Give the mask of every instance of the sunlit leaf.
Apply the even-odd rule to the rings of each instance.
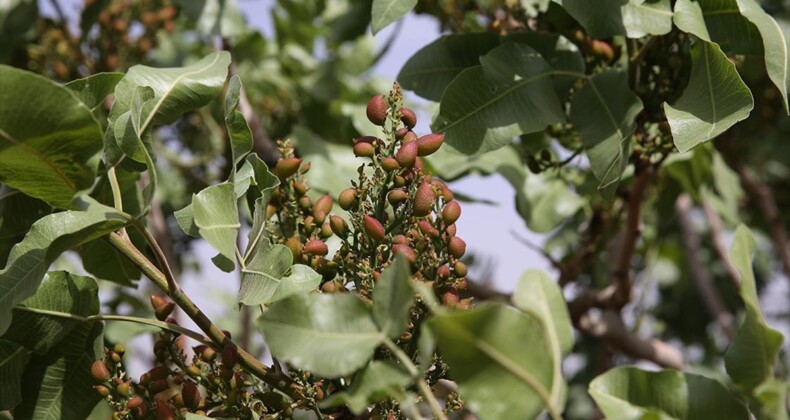
[[[232,184],[228,183],[209,187],[201,191],[193,197],[192,203],[194,211],[194,222],[201,236],[219,252],[226,259],[231,262],[235,260],[236,241],[240,225],[235,193]]]
[[[258,323],[274,356],[295,366],[325,377],[336,377],[350,374],[363,366],[372,356],[375,349],[385,337],[379,332],[368,307],[357,296],[350,294],[334,294],[330,295],[312,293],[295,295],[273,304],[271,308],[260,317]]]
[[[417,4],[417,0],[373,0],[371,12],[371,25],[374,35],[393,22],[403,17]]]

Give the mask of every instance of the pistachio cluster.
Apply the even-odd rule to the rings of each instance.
[[[178,345],[178,334],[163,331],[154,342],[154,354],[158,364],[145,373],[136,381],[129,378],[123,367],[124,346],[120,344],[111,349],[106,349],[104,358],[94,362],[91,368],[91,375],[97,383],[94,387],[97,393],[107,401],[113,412],[113,419],[171,419],[184,418],[188,412],[211,417],[236,418],[249,418],[272,415],[289,418],[294,410],[282,394],[272,391],[252,375],[248,374],[238,366],[238,352],[234,346],[229,345],[219,350],[206,345],[194,346],[191,361]],[[163,296],[151,296],[151,303],[157,319],[178,325],[171,315],[175,304]],[[310,394],[314,396],[318,392],[311,390]]]
[[[466,308],[472,299],[460,299],[458,294],[466,288],[467,266],[461,260],[466,250],[466,244],[456,233],[456,223],[461,213],[461,207],[446,184],[428,173],[422,158],[436,152],[443,145],[444,134],[430,134],[418,136],[413,130],[417,122],[416,112],[402,105],[403,99],[399,86],[395,84],[389,95],[375,96],[369,101],[366,112],[369,120],[382,128],[382,137],[370,135],[353,140],[353,154],[370,161],[359,167],[357,180],[337,197],[338,206],[347,213],[347,217],[331,213],[335,201],[327,193],[313,202],[309,197],[306,176],[310,167],[293,155],[293,149],[286,143],[281,144],[282,158],[274,168],[282,184],[275,190],[266,215],[276,221],[271,231],[272,237],[290,247],[296,262],[308,264],[325,277],[321,289],[325,294],[352,290],[369,299],[382,270],[390,263],[396,254],[402,254],[410,263],[415,279],[429,283],[447,306]],[[339,250],[329,260],[326,239],[335,235],[342,241]]]

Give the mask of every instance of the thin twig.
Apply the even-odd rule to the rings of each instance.
[[[181,290],[177,283],[167,258],[156,240],[153,236],[148,228],[143,225],[140,221],[136,219],[132,221],[133,226],[143,235],[147,243],[152,250],[159,265],[160,270],[164,273],[168,287],[167,291],[169,296],[174,299],[181,294]]]
[[[724,239],[724,230],[722,221],[718,213],[707,201],[703,201],[703,208],[709,227],[714,249],[718,255],[719,259],[724,265],[730,279],[735,287],[735,291],[740,289],[740,275],[738,271],[732,263],[729,257],[727,248]]]
[[[437,400],[435,396],[415,365],[403,351],[389,339],[385,337],[384,344],[404,366],[415,380],[421,393],[428,403],[433,413],[437,419],[444,420],[448,420]]]
[[[733,317],[721,301],[700,255],[701,241],[699,234],[694,228],[691,218],[692,200],[688,193],[683,193],[676,200],[676,207],[687,258],[690,266],[692,277],[710,314],[719,325],[727,338],[731,340],[733,336]]]
[[[303,399],[300,386],[289,379],[272,373],[265,365],[245,350],[235,345],[220,328],[216,326],[186,294],[181,293],[176,296],[170,296],[183,311],[211,340],[220,349],[230,345],[237,347],[240,364],[251,373],[266,383],[282,392],[295,400]],[[116,233],[112,233],[106,237],[110,244],[118,250],[135,265],[158,287],[166,293],[169,289],[166,276],[130,242],[125,240],[122,236]]]

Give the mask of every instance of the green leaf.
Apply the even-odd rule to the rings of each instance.
[[[235,260],[236,242],[240,224],[233,184],[224,183],[206,188],[193,196],[192,202],[194,214],[194,222],[201,236],[219,252],[226,259],[231,262]]]
[[[115,86],[115,100],[108,119],[111,127],[115,127],[116,121],[133,108],[134,94],[138,87],[147,86],[154,90],[154,100],[146,110],[137,132],[144,133],[156,124],[170,124],[185,112],[205,106],[220,93],[227,77],[230,55],[226,50],[211,54],[192,65],[180,68],[165,68],[159,69],[141,65],[132,66],[122,80]],[[111,148],[107,148],[105,159],[111,164],[115,164],[122,158]]]
[[[430,100],[439,102],[446,87],[451,83],[453,79],[465,69],[479,65],[479,57],[485,54],[499,44],[499,37],[493,33],[485,32],[454,34],[444,36],[424,47],[408,59],[398,74],[397,79],[404,89],[411,90],[418,95]]]
[[[692,69],[689,83],[682,95],[672,106],[664,102],[664,108],[676,146],[680,152],[685,152],[702,143],[714,138],[736,123],[748,117],[753,107],[753,99],[750,91],[738,74],[733,63],[732,64],[716,44],[700,41],[691,47]]]
[[[325,377],[337,377],[347,375],[362,367],[372,356],[375,349],[385,337],[379,331],[367,305],[356,296],[351,294],[338,294],[328,295],[311,293],[295,295],[273,304],[271,308],[261,316],[258,323],[274,356],[301,369],[308,370]]]
[[[517,210],[531,231],[542,233],[549,232],[574,214],[585,205],[586,201],[570,188],[567,182],[549,173],[532,174],[526,172],[523,176],[523,183],[519,188],[516,199]]]
[[[240,92],[242,88],[242,84],[238,75],[234,75],[229,81],[225,100],[225,121],[229,136],[233,159],[233,171],[236,172],[236,165],[252,150],[253,144],[253,140],[252,133],[242,113],[239,109]]]
[[[520,43],[508,43],[499,46],[481,58],[482,66],[469,68],[457,76],[446,89],[441,102],[440,113],[432,127],[435,132],[445,132],[447,143],[463,153],[474,154],[496,149],[508,144],[518,135],[542,130],[548,125],[563,121],[565,117],[558,98],[549,81],[553,71],[549,64],[533,49]]]
[[[89,109],[94,110],[102,105],[108,95],[112,94],[116,86],[125,75],[117,72],[104,72],[95,74],[85,78],[74,80],[63,85],[72,91],[76,97],[84,103]]]
[[[237,4],[237,0],[204,0],[200,1],[186,0],[176,0],[190,22],[195,22],[199,31],[206,35],[212,36],[217,35],[223,38],[230,38],[237,37],[244,34],[247,29],[242,13]]]
[[[564,98],[568,96],[569,91],[578,78],[584,76],[585,66],[584,59],[577,46],[566,38],[557,34],[538,32],[527,32],[516,34],[503,38],[501,42],[515,42],[524,43],[536,50],[549,64],[555,71],[554,80],[555,90],[560,98]]]
[[[0,185],[0,229],[0,264],[5,265],[10,251],[14,245],[22,240],[34,222],[46,215],[52,212],[51,206],[40,200],[29,196],[17,190],[14,190],[4,185]]]
[[[365,409],[371,405],[388,398],[397,398],[405,393],[404,388],[411,383],[411,378],[408,373],[391,361],[373,361],[362,370],[356,374],[347,390],[333,394],[328,398],[320,403],[320,407],[325,408],[337,407],[344,404],[356,415],[360,415]]]
[[[545,273],[539,270],[530,270],[523,274],[513,294],[513,304],[522,311],[535,315],[543,322],[551,351],[554,369],[551,391],[551,401],[555,407],[564,407],[567,390],[562,374],[562,360],[571,350],[573,346],[573,333],[567,304],[558,285]]]
[[[790,115],[790,25],[785,21],[778,21],[764,11],[758,2],[754,0],[738,0],[737,3],[741,13],[748,21],[755,25],[761,36],[764,51],[769,52],[764,54],[767,72],[769,77],[779,90],[783,97],[786,112]]]
[[[682,30],[696,35],[708,41],[716,42],[727,55],[741,54],[764,55],[760,32],[757,27],[744,17],[739,9],[740,0],[705,0],[692,3],[688,0],[682,0],[676,3],[675,17],[676,25]]]
[[[553,0],[562,6],[565,10],[585,28],[591,37],[600,39],[618,35],[625,35],[630,38],[640,38],[646,35],[663,35],[670,32],[672,28],[672,12],[669,0],[601,0],[593,2],[582,0]]]
[[[62,312],[85,317],[99,312],[99,303],[97,298],[98,288],[95,280],[89,277],[74,275],[65,271],[52,271],[47,274],[35,295],[23,301],[20,305],[28,308],[41,309]],[[83,324],[79,321],[66,318],[54,317],[27,311],[14,309],[11,324],[7,331],[0,338],[12,341],[22,345],[37,354],[45,354],[54,346],[58,345],[76,327]]]
[[[279,284],[273,296],[267,301],[272,302],[280,301],[293,295],[309,292],[317,288],[321,284],[322,276],[316,272],[311,267],[301,264],[291,265],[291,273],[287,276],[280,279]]]
[[[0,335],[6,331],[11,321],[11,308],[35,293],[50,264],[63,252],[91,240],[105,235],[120,228],[126,224],[126,218],[114,209],[100,204],[94,201],[83,201],[85,211],[66,211],[45,216],[34,223],[22,242],[14,246],[5,267],[0,273]]]
[[[22,401],[21,385],[21,380],[23,372],[30,358],[30,352],[21,345],[0,338],[0,381],[3,385],[0,389],[0,411],[5,410],[10,410]]]
[[[238,303],[249,305],[258,305],[272,302],[272,299],[280,286],[281,280],[290,269],[293,259],[293,254],[286,246],[279,244],[269,245],[269,238],[264,238],[257,251],[251,255],[249,261],[242,270],[241,284],[237,299]]]
[[[15,415],[21,418],[57,419],[64,418],[86,418],[100,400],[100,396],[91,387],[96,384],[90,374],[90,369],[93,362],[103,355],[103,323],[82,323],[74,327],[68,335],[64,337],[58,345],[54,346],[45,354],[32,356],[23,377],[23,401],[15,410]],[[52,302],[61,298],[56,292],[67,290],[80,296],[76,301],[83,308],[92,308],[92,314],[97,314],[99,306],[98,287],[93,279],[87,277],[73,276],[60,272],[51,274],[49,282],[59,283],[52,288],[44,290],[40,303],[46,306],[48,301]]]
[[[753,390],[753,397],[758,402],[750,407],[752,411],[757,419],[787,420],[790,415],[787,410],[787,399],[790,394],[790,383],[770,377]]]
[[[87,107],[69,90],[41,76],[0,64],[0,78],[4,87],[0,90],[0,103],[6,104],[0,108],[0,162],[0,182],[59,208],[73,209],[72,199],[81,192],[90,189],[95,178],[99,152],[102,148],[102,135],[100,127]]]
[[[582,88],[574,94],[571,104],[570,119],[574,126],[580,133],[589,158],[592,171],[599,180],[599,189],[604,189],[617,184],[628,162],[628,156],[623,154],[623,143],[630,142],[630,138],[636,127],[635,118],[644,109],[641,100],[628,86],[628,75],[623,71],[611,70],[591,76]]]
[[[712,42],[711,37],[708,31],[702,9],[699,2],[688,0],[677,0],[675,5],[673,19],[675,25],[683,31],[694,35],[703,40],[708,42]]]
[[[783,337],[781,333],[767,326],[760,310],[754,274],[751,267],[751,262],[755,249],[755,242],[747,227],[740,225],[736,228],[735,237],[728,256],[741,275],[740,295],[744,303],[746,311],[745,317],[725,354],[725,365],[729,375],[740,390],[750,397],[752,404],[757,402],[753,397],[754,390],[763,382],[773,377],[774,364],[783,342]]]
[[[383,270],[381,278],[376,284],[373,294],[373,316],[381,331],[390,338],[397,338],[402,334],[410,317],[410,313],[415,293],[410,284],[410,271],[408,263],[402,255],[398,255],[389,267]]]
[[[401,18],[414,8],[418,0],[373,0],[371,11],[371,28],[374,35],[390,24]]]
[[[615,418],[670,419],[718,418],[735,419],[749,419],[749,413],[739,402],[736,396],[731,393],[719,382],[702,376],[671,370],[651,372],[628,366],[622,366],[610,370],[594,379],[589,386],[590,394],[606,417]]]
[[[491,304],[461,312],[455,311],[435,315],[427,324],[434,335],[443,358],[448,365],[450,377],[458,383],[460,393],[468,408],[483,419],[521,419],[537,417],[544,409],[548,409],[552,416],[558,418],[562,408],[554,405],[551,395],[555,369],[551,355],[551,348],[544,325],[538,317],[530,313],[524,313],[503,304]]]

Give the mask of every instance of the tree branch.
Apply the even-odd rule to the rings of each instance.
[[[622,236],[614,277],[616,289],[613,297],[616,308],[621,308],[630,300],[632,285],[630,273],[632,259],[636,249],[636,245],[641,234],[641,216],[642,204],[648,186],[656,170],[650,163],[636,166],[637,176],[628,194],[626,222]]]
[[[641,338],[629,332],[626,328],[618,312],[608,309],[601,312],[600,317],[596,317],[587,312],[574,325],[581,331],[589,335],[603,339],[614,347],[635,358],[651,361],[663,367],[672,368],[682,370],[685,364],[683,355],[679,350],[660,340],[652,338],[648,339]]]
[[[733,317],[726,308],[721,301],[700,255],[701,240],[693,225],[691,218],[692,200],[688,193],[683,193],[678,198],[675,205],[678,215],[686,254],[694,281],[710,314],[719,325],[729,340],[733,335],[732,323]]]
[[[200,309],[186,294],[182,293],[175,296],[170,296],[173,300],[195,323],[212,341],[220,349],[229,346],[237,347],[238,355],[240,364],[261,380],[284,393],[295,400],[302,399],[301,387],[287,378],[274,374],[257,359],[242,348],[238,348]],[[124,239],[120,234],[112,233],[107,237],[110,244],[117,249],[134,264],[158,287],[166,293],[169,289],[166,276],[130,242]]]

